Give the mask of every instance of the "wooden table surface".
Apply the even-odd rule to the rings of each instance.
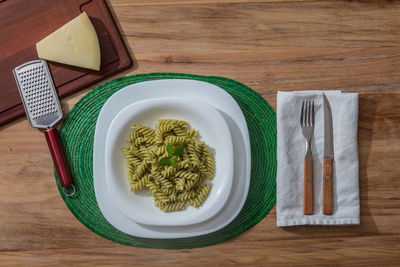
[[[115,264],[172,266],[179,265],[217,265],[318,264],[368,265],[399,264],[400,258],[400,3],[392,1],[386,3],[378,1],[363,2],[228,0],[109,0],[109,4],[133,56],[136,62],[134,67],[111,78],[134,74],[152,72],[177,72],[223,76],[242,82],[257,91],[275,108],[277,90],[306,90],[335,89],[359,93],[359,139],[361,222],[360,226],[316,227],[305,226],[277,228],[275,208],[259,223],[248,231],[232,240],[209,247],[176,251],[136,248],[121,245],[102,238],[86,228],[74,217],[61,199],[55,183],[51,158],[42,133],[30,127],[25,119],[21,119],[0,129],[0,265],[28,264],[32,265],[57,264],[92,265]],[[93,85],[61,102],[66,113],[88,92],[97,85]]]

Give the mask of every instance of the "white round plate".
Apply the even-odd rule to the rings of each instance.
[[[233,156],[232,141],[230,131],[222,115],[211,106],[201,101],[195,101],[183,98],[155,98],[134,103],[120,111],[111,123],[106,139],[105,158],[106,179],[112,201],[115,205],[124,215],[137,222],[150,225],[168,225],[172,226],[194,224],[204,221],[214,216],[223,206],[227,200],[231,190],[233,171]],[[159,119],[174,119],[188,121],[189,127],[197,131],[201,140],[210,148],[210,152],[215,154],[215,174],[212,180],[206,180],[212,184],[211,191],[204,202],[199,208],[189,207],[182,211],[164,212],[154,205],[154,200],[147,190],[143,190],[136,193],[131,192],[124,155],[121,148],[130,144],[126,140],[128,135],[132,133],[131,125],[143,125],[154,129]]]
[[[240,108],[236,102],[229,94],[219,87],[209,83],[199,81],[182,79],[165,79],[144,82],[133,84],[121,89],[110,97],[104,105],[98,117],[95,133],[93,160],[93,176],[96,199],[102,213],[109,223],[122,232],[133,236],[145,238],[160,238],[167,239],[191,237],[203,235],[217,231],[233,221],[244,205],[249,190],[251,165],[250,143],[246,121]],[[233,144],[234,170],[231,192],[225,205],[217,214],[206,221],[197,224],[181,226],[154,226],[137,223],[120,213],[111,200],[105,176],[105,143],[108,130],[112,121],[121,110],[131,104],[142,100],[163,97],[180,97],[202,101],[212,106],[222,114],[230,130]]]

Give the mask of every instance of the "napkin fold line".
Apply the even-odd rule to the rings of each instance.
[[[351,225],[358,224],[360,223],[360,219],[356,217],[352,218],[343,218],[331,220],[332,219],[278,219],[277,222],[277,226],[283,227],[286,226],[307,225]]]

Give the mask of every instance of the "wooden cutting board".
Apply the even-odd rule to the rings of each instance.
[[[101,67],[99,72],[56,63],[48,62],[57,91],[60,98],[64,97],[76,91],[130,67],[133,61],[125,45],[113,18],[104,0],[33,0],[29,1],[21,0],[0,1],[0,126],[21,117],[25,114],[12,71],[15,67],[25,62],[38,59],[35,46],[36,43],[83,12],[87,13],[98,35],[101,52]]]

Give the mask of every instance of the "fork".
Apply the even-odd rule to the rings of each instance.
[[[304,162],[304,194],[303,213],[306,215],[312,215],[314,210],[313,191],[313,163],[311,147],[311,140],[313,135],[314,127],[314,118],[315,120],[314,111],[314,101],[303,101],[300,118],[300,122],[302,133],[306,140],[306,152]]]

